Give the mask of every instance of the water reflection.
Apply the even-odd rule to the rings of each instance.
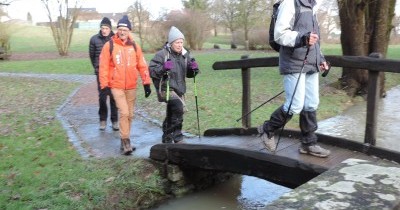
[[[185,210],[189,209],[198,210],[237,209],[255,210],[268,204],[290,190],[289,188],[283,187],[255,177],[237,175],[228,181],[219,185],[203,191],[172,200],[155,209],[158,210]]]
[[[387,92],[387,96],[379,101],[378,108],[378,113],[377,136],[376,142],[377,146],[383,147],[391,150],[400,151],[400,143],[396,131],[399,126],[400,128],[400,110],[399,106],[400,102],[400,86],[393,88]],[[364,136],[366,120],[366,102],[361,102],[351,107],[342,114],[338,116],[325,120],[319,122],[318,133],[345,138],[360,142],[364,142]]]

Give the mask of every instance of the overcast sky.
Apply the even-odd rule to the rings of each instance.
[[[41,0],[16,0],[6,7],[6,8],[10,17],[18,19],[26,20],[27,14],[29,12],[31,13],[33,21],[36,22],[48,21],[47,14],[45,9]],[[102,13],[119,12],[126,12],[127,8],[133,4],[136,0],[82,0],[84,7],[96,8],[98,12]],[[183,7],[181,1],[182,0],[142,0],[142,3],[145,7],[155,18],[159,16],[160,12],[167,10],[180,9]],[[76,2],[71,0],[70,2]]]

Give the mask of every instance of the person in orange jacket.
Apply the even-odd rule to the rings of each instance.
[[[131,32],[131,23],[126,15],[118,21],[117,28],[117,32],[110,41],[105,44],[100,55],[100,64],[99,69],[100,85],[102,89],[106,88],[110,88],[118,109],[119,115],[119,121],[121,144],[121,149],[125,155],[131,154],[135,147],[131,146],[130,137],[130,131],[134,113],[134,108],[136,97],[136,88],[139,74],[141,78],[146,98],[151,94],[151,87],[150,89],[151,79],[149,73],[148,67],[140,47],[134,41]]]

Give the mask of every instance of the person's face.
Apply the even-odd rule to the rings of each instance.
[[[181,53],[183,48],[183,44],[184,40],[182,39],[179,39],[175,40],[175,41],[171,43],[171,46],[172,50],[178,53]]]
[[[130,31],[129,28],[125,27],[121,26],[123,27],[118,27],[117,32],[117,33],[119,37],[122,41],[126,41],[128,39]]]
[[[111,29],[107,26],[101,26],[101,33],[103,36],[107,36],[111,33]]]

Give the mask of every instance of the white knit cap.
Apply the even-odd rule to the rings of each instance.
[[[180,30],[174,26],[172,26],[169,32],[168,39],[168,43],[170,44],[176,40],[179,39],[185,39],[184,36]]]

